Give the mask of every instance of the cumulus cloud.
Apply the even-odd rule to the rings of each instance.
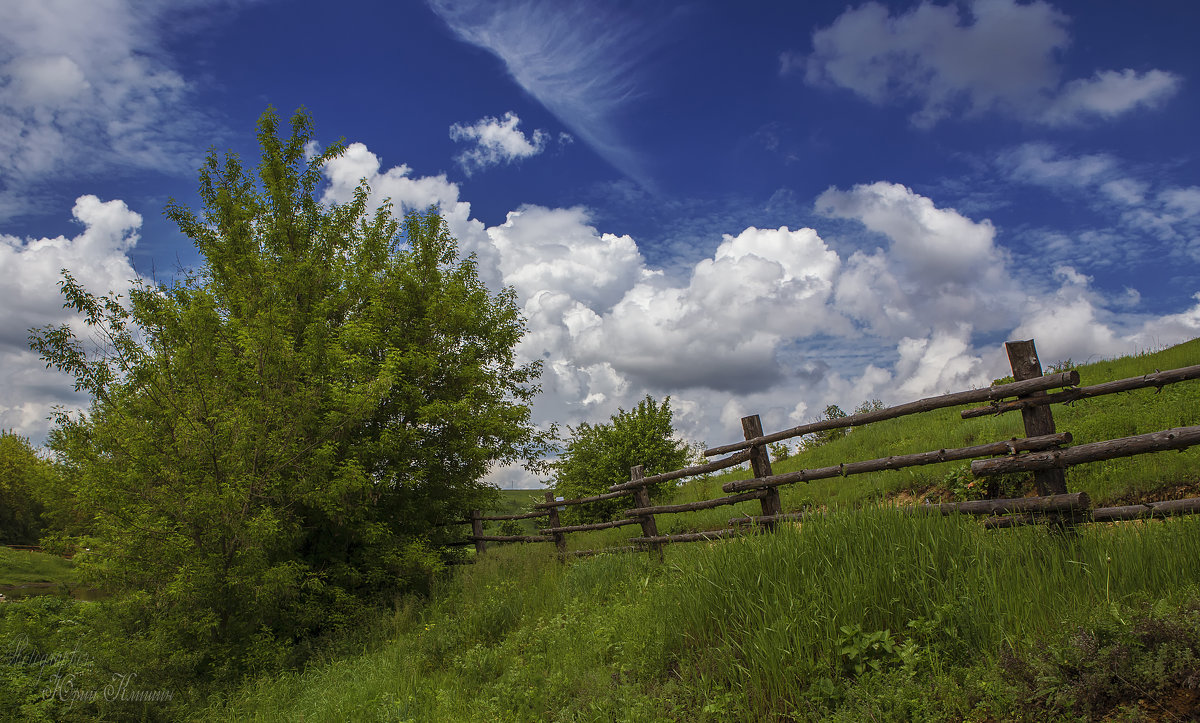
[[[1063,82],[1060,58],[1069,45],[1068,18],[1046,2],[1019,3],[1015,0],[973,0],[964,19],[957,4],[939,5],[923,2],[908,11],[894,15],[883,5],[872,1],[844,12],[829,26],[813,32],[811,54],[784,53],[780,67],[784,73],[803,71],[808,84],[842,87],[875,104],[910,103],[919,106],[910,119],[915,126],[927,128],[956,115],[976,116],[996,110],[1029,122],[1051,125],[1073,124],[1093,118],[1110,119],[1140,107],[1157,107],[1177,91],[1181,79],[1173,73],[1156,69],[1141,73],[1131,69],[1097,71],[1093,77]]]
[[[996,244],[996,230],[989,220],[973,221],[952,209],[938,208],[931,200],[899,184],[879,182],[855,186],[847,191],[831,188],[817,197],[816,210],[828,216],[856,220],[885,239],[886,247],[868,251],[862,248],[852,254],[838,283],[836,298],[839,308],[861,320],[876,334],[889,338],[897,334],[924,337],[933,329],[948,330],[969,322],[978,330],[997,330],[1012,324],[1021,293],[1008,268],[1007,253]]]
[[[636,17],[620,11],[614,5],[568,0],[427,0],[431,8],[462,40],[491,52],[502,61],[515,82],[544,106],[599,155],[623,173],[645,186],[652,182],[639,156],[631,149],[619,130],[618,117],[629,101],[637,97],[638,66],[655,45],[655,24],[644,12]]]
[[[537,155],[545,149],[550,137],[549,133],[540,129],[535,130],[531,136],[527,136],[517,128],[521,120],[513,112],[507,112],[502,119],[487,116],[471,125],[455,124],[450,127],[450,138],[457,141],[474,143],[473,147],[466,150],[455,158],[468,176],[477,171],[504,163],[510,163]]]
[[[64,310],[58,286],[62,269],[67,269],[87,288],[95,293],[126,292],[137,275],[127,255],[137,243],[142,218],[119,200],[104,202],[92,195],[80,196],[71,212],[84,229],[74,237],[23,239],[0,234],[0,298],[4,299],[5,312],[0,318],[0,427],[39,439],[48,431],[46,418],[56,403],[69,407],[86,406],[87,400],[72,392],[73,381],[60,374],[45,369],[45,365],[28,347],[28,329],[74,321],[75,314]]]
[[[1103,296],[1091,288],[1092,279],[1068,266],[1059,266],[1054,273],[1062,284],[1054,294],[1030,299],[1025,321],[1013,332],[1013,338],[1033,338],[1037,340],[1040,357],[1047,361],[1070,358],[1077,360],[1115,356],[1157,348],[1200,336],[1200,294],[1196,295],[1196,305],[1180,313],[1162,316],[1142,316],[1123,319],[1112,311]]]
[[[173,68],[157,44],[156,26],[165,12],[178,12],[182,5],[197,8],[231,4],[230,0],[192,0],[180,3],[97,0],[82,3],[65,0],[0,0],[0,131],[0,175],[8,186],[0,191],[0,212],[10,216],[30,204],[25,188],[67,171],[76,174],[115,168],[134,168],[176,172],[194,169],[199,154],[194,139],[202,134],[212,138],[214,124],[189,103],[190,84]]]
[[[362,143],[351,143],[342,155],[330,161],[323,170],[329,182],[323,194],[324,202],[348,202],[360,182],[368,180],[371,190],[370,202],[375,209],[386,200],[391,200],[399,214],[414,210],[422,211],[436,205],[446,220],[450,233],[457,239],[462,255],[475,254],[478,260],[480,276],[492,288],[499,288],[501,284],[498,267],[499,259],[482,223],[471,217],[471,204],[460,199],[459,187],[444,175],[414,177],[410,167],[402,164],[381,173],[381,160]]]
[[[587,211],[580,207],[565,209],[550,209],[538,206],[527,206],[508,214],[504,223],[488,229],[488,235],[500,258],[499,267],[506,285],[514,286],[521,298],[532,298],[539,293],[568,294],[589,308],[602,312],[608,311],[639,281],[649,274],[635,242],[627,235],[601,234],[591,224]]]
[[[330,182],[327,200],[345,200],[362,178],[371,183],[375,204],[390,195],[402,209],[438,203],[477,255],[493,289],[513,286],[529,328],[517,351],[522,359],[543,361],[542,393],[535,402],[534,420],[571,425],[604,420],[619,407],[631,408],[644,394],[671,395],[678,429],[690,440],[723,443],[740,436],[740,416],[759,413],[767,430],[795,426],[832,402],[847,408],[872,397],[891,403],[982,385],[1005,373],[1003,353],[995,353],[996,338],[1036,338],[1046,360],[1117,354],[1179,341],[1200,333],[1200,305],[1168,317],[1131,313],[1134,289],[1113,301],[1092,290],[1087,276],[1063,266],[1050,288],[1027,283],[1015,273],[995,225],[941,205],[903,185],[883,182],[827,190],[816,199],[817,212],[839,221],[836,243],[814,228],[747,228],[721,237],[713,252],[669,272],[647,260],[634,237],[603,232],[586,209],[525,206],[508,213],[503,223],[487,228],[473,217],[457,186],[443,176],[421,177],[403,165],[384,170],[380,159],[359,143],[325,169]],[[1045,179],[1064,178],[1076,170],[1066,158],[1030,155],[1031,165]],[[1183,212],[1200,202],[1189,189],[1179,189],[1167,199]],[[501,484],[515,483],[511,470],[500,470],[494,479]],[[1106,162],[1091,183],[1113,181]]]

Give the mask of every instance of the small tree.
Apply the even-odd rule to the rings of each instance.
[[[846,428],[837,428],[819,431],[812,434],[812,442],[813,446],[819,446],[844,437],[847,433]],[[848,415],[837,405],[832,404],[827,406],[818,421],[823,420],[830,420],[843,418]]]
[[[49,363],[72,374],[94,400],[85,416],[60,416],[50,441],[67,471],[76,505],[89,511],[93,553],[83,570],[123,601],[132,634],[143,634],[177,678],[218,677],[287,662],[314,637],[348,625],[364,606],[425,585],[441,561],[434,522],[465,517],[470,508],[484,508],[497,492],[480,481],[491,465],[540,457],[548,440],[529,421],[539,365],[517,363],[514,350],[525,329],[512,289],[492,295],[478,278],[474,258],[461,259],[436,208],[395,221],[388,205],[369,213],[365,181],[346,205],[323,206],[316,200],[322,165],[343,151],[339,143],[311,159],[312,121],[303,111],[293,116],[291,137],[280,137],[278,116],[269,109],[258,122],[262,157],[255,174],[233,156],[210,155],[200,174],[200,213],[172,203],[166,211],[205,259],[201,269],[172,285],[136,284],[128,299],[90,294],[65,273],[62,292],[102,345],[97,355],[65,325],[38,330],[31,343]]]
[[[884,409],[884,406],[881,400],[877,399],[872,399],[870,400],[865,400],[855,408],[853,414],[857,415],[874,411],[879,411]]]
[[[554,488],[556,494],[569,499],[606,493],[611,485],[628,481],[632,466],[643,465],[646,477],[686,466],[690,451],[686,444],[674,438],[669,396],[660,405],[648,394],[632,411],[618,410],[609,423],[591,424],[584,423],[572,429],[566,448],[552,467],[555,473]],[[573,506],[565,515],[575,523],[611,520],[632,505],[627,497],[593,504]],[[673,485],[664,482],[649,487],[651,497],[658,497]]]

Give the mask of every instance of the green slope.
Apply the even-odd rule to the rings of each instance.
[[[603,555],[557,564],[550,545],[516,545],[492,548],[477,564],[455,570],[429,600],[408,602],[380,620],[375,641],[361,654],[257,680],[195,715],[210,720],[572,721],[879,720],[1188,720],[1200,715],[1194,677],[1200,666],[1200,518],[1088,526],[1066,535],[1040,526],[988,532],[972,519],[898,515],[871,503],[891,496],[935,494],[947,468],[941,466],[794,486],[784,493],[787,506],[814,504],[838,509],[771,534],[715,543],[669,546],[662,564],[644,555]],[[1019,416],[963,421],[951,411],[874,425],[776,467],[778,471],[999,439],[1020,434]],[[1059,426],[1083,442],[1197,423],[1200,382],[1055,408]],[[1190,451],[1071,470],[1067,485],[1087,491],[1101,503],[1195,491],[1200,460]],[[1085,385],[1200,362],[1200,341],[1156,353],[1079,367]],[[718,527],[731,515],[728,509],[659,519],[661,528]],[[601,546],[635,534],[625,529],[569,536],[573,547]],[[692,483],[678,490],[679,501],[715,496],[727,476]]]

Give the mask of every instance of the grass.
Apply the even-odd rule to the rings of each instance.
[[[1020,413],[962,420],[957,409],[946,409],[869,425],[822,446],[774,463],[773,472],[782,473],[886,456],[981,444],[1024,436]],[[1160,391],[1145,389],[1052,407],[1058,430],[1073,433],[1074,445],[1200,424],[1200,380],[1166,386]],[[1200,447],[1180,452],[1165,452],[1074,467],[1067,471],[1068,490],[1087,492],[1096,507],[1200,495]],[[943,480],[947,473],[965,466],[961,461],[796,484],[779,488],[784,510],[870,505],[894,498],[917,500],[926,496],[946,497]],[[1084,386],[1200,363],[1199,338],[1161,351],[1077,366]],[[677,533],[725,527],[732,517],[762,514],[759,502],[753,501],[704,511],[656,517],[660,533]],[[691,502],[724,496],[721,486],[728,481],[752,477],[745,467],[683,484],[675,491],[673,502]],[[640,535],[638,526],[567,536],[570,549],[588,549],[622,544],[621,540]]]
[[[1112,641],[1129,619],[1156,621],[1160,629],[1184,630],[1155,646],[1133,646],[1120,655],[1144,666],[1167,645],[1175,659],[1200,652],[1200,641],[1178,624],[1200,607],[1200,519],[1089,528],[1067,538],[1036,527],[988,533],[967,519],[901,516],[881,510],[839,511],[766,535],[726,542],[669,547],[663,565],[639,555],[605,555],[558,566],[545,546],[505,547],[449,579],[427,604],[399,606],[376,648],[358,656],[254,681],[202,713],[207,720],[295,720],[510,721],[567,720],[677,721],[867,719],[1069,719],[1137,704],[1113,695],[1118,683],[1052,699],[1045,690],[1074,690],[1079,672],[1067,665],[1010,680],[1009,668],[1033,670],[1046,662],[1078,658],[1077,639]],[[1166,698],[1184,688],[1169,685],[1151,693]]]
[[[208,719],[468,721],[581,720],[1056,720],[1165,718],[1194,715],[1190,693],[1200,661],[1200,519],[1085,526],[1073,534],[1037,527],[985,532],[973,519],[898,515],[880,508],[879,502],[946,495],[942,479],[961,462],[782,487],[784,509],[821,508],[827,512],[763,535],[715,543],[668,546],[661,564],[643,555],[609,554],[557,564],[550,545],[497,546],[446,580],[428,601],[400,604],[365,654],[256,680],[203,711]],[[956,409],[859,428],[841,439],[774,464],[775,473],[1023,436],[1019,413],[962,421]],[[1200,423],[1200,381],[1053,407],[1058,427],[1082,443]],[[1071,491],[1086,491],[1098,505],[1198,494],[1200,455],[1190,450],[1075,467],[1067,475]],[[1200,363],[1200,339],[1161,352],[1079,366],[1083,385]],[[731,517],[759,513],[753,503],[657,518],[662,533],[719,528]],[[747,469],[685,483],[674,492],[674,503],[720,497],[723,482],[749,476]],[[641,531],[633,527],[567,535],[571,550],[619,545]]]
[[[67,585],[74,585],[78,582],[73,563],[69,560],[45,553],[0,547],[0,587],[8,587],[31,583],[61,583]]]
[[[403,599],[358,632],[358,652],[313,661],[304,669],[263,675],[184,711],[187,720],[318,721],[534,721],[1187,720],[1200,713],[1200,518],[1083,526],[1073,533],[1038,526],[988,532],[972,519],[897,514],[881,505],[947,494],[942,481],[956,463],[788,486],[780,491],[786,509],[811,508],[825,512],[767,534],[718,542],[667,546],[662,562],[642,554],[606,554],[559,563],[551,545],[490,545],[486,554],[440,578],[430,597]],[[962,421],[954,409],[859,428],[841,439],[775,464],[776,472],[1023,436],[1019,414]],[[1200,423],[1200,381],[1054,407],[1058,427],[1081,443]],[[1199,494],[1200,455],[1191,450],[1088,465],[1068,471],[1068,487],[1102,504]],[[1200,362],[1200,340],[1152,354],[1079,366],[1084,385]],[[662,532],[722,528],[730,517],[760,511],[755,503],[657,518]],[[727,480],[750,476],[746,470],[683,484],[673,493],[675,503],[714,498]],[[641,530],[634,526],[566,536],[571,549],[614,547]],[[505,491],[497,515],[524,511],[540,492]],[[542,520],[523,520],[525,530]]]

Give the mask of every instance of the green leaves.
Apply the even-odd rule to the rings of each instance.
[[[631,467],[643,464],[646,476],[674,470],[685,466],[688,456],[687,446],[674,437],[669,396],[660,404],[648,395],[630,412],[621,409],[606,423],[592,425],[584,423],[574,428],[565,450],[552,466],[555,473],[555,493],[566,498],[575,498],[605,493],[611,485],[628,481]],[[629,506],[628,499],[578,506],[566,513],[573,518],[585,522],[603,521],[614,517]],[[651,494],[656,497],[668,488],[665,482],[650,487]]]
[[[411,586],[422,587],[442,561],[435,544],[448,532],[435,522],[460,518],[496,493],[480,481],[492,465],[541,458],[551,436],[532,427],[529,410],[541,366],[518,364],[513,350],[526,329],[512,291],[493,294],[478,279],[474,259],[463,259],[436,208],[394,219],[387,204],[370,213],[365,183],[345,205],[322,206],[317,197],[322,165],[342,151],[342,143],[310,156],[315,138],[311,120],[303,110],[292,117],[290,136],[280,136],[280,118],[270,109],[259,120],[260,163],[252,173],[233,155],[210,154],[200,173],[200,211],[171,202],[165,212],[203,253],[199,270],[169,284],[140,283],[126,299],[94,295],[64,275],[63,294],[98,344],[77,338],[68,325],[34,332],[32,345],[50,365],[68,372],[94,397],[88,415],[61,419],[51,442],[68,472],[70,505],[91,512],[72,532],[95,536],[98,554],[90,574],[109,589],[153,593],[148,625],[168,644],[198,651],[222,651],[229,672],[285,658],[287,650]],[[183,621],[192,617],[212,622],[202,633]]]

